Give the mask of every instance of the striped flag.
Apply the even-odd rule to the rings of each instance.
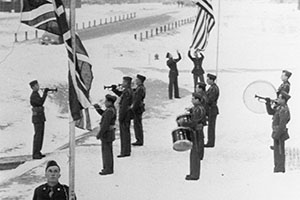
[[[71,115],[73,120],[76,121],[76,126],[79,128],[91,130],[91,126],[88,108],[91,104],[89,98],[89,93],[93,79],[92,68],[88,55],[78,35],[76,33],[76,67],[74,63],[72,48],[72,44],[70,30],[67,20],[64,6],[61,0],[53,0],[53,2],[48,0],[24,0],[23,11],[26,12],[25,18],[21,17],[21,22],[63,37],[68,56],[69,70],[68,80],[69,82],[69,103]]]
[[[198,15],[197,13],[196,21],[194,26],[192,39],[192,43],[190,47],[191,49],[196,50],[204,51],[207,45],[210,32],[214,26],[215,25],[215,21],[213,13],[213,9],[211,3],[207,0],[196,0],[196,4],[199,8]]]

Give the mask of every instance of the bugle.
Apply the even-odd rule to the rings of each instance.
[[[270,102],[273,103],[277,103],[277,101],[273,99],[271,99],[267,97],[263,97],[255,94],[255,98],[257,98],[259,100],[264,100],[266,103],[267,99],[270,99]]]
[[[48,88],[48,91],[51,92],[57,92],[59,90],[57,88],[53,89]],[[39,88],[43,91],[47,88]]]
[[[104,90],[107,89],[112,89],[113,85],[117,85],[115,86],[120,87],[123,85],[121,84],[113,84],[109,86],[104,85]]]

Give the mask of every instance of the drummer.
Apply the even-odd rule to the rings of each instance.
[[[203,100],[203,96],[198,93],[193,93],[192,96],[192,101],[193,107],[190,109],[191,113],[191,120],[187,121],[182,120],[181,124],[186,127],[190,127],[195,133],[192,140],[193,144],[192,148],[190,152],[190,174],[186,176],[185,180],[198,180],[200,175],[200,165],[204,155],[204,141],[203,124],[206,114],[205,109],[202,103],[201,103]]]

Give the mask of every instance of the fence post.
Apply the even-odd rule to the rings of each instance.
[[[15,41],[16,42],[18,42],[17,37],[17,33],[14,33]]]
[[[102,25],[102,20],[101,18],[99,24]]]
[[[91,22],[89,20],[88,25],[89,29],[91,26]]]
[[[151,33],[150,37],[153,37],[153,29],[151,29]]]
[[[163,27],[161,25],[160,27],[160,33],[164,32],[163,31]]]
[[[119,14],[119,21],[121,21],[121,16]]]
[[[38,32],[39,31],[35,30],[35,38],[38,38]]]
[[[142,41],[143,40],[142,31],[140,34],[140,41]]]
[[[96,25],[96,20],[94,20],[94,28]]]
[[[85,29],[85,25],[83,21],[82,26],[82,28]]]
[[[107,24],[107,18],[105,18],[105,24]]]
[[[29,32],[25,31],[25,40],[28,40],[28,33]]]
[[[148,39],[148,31],[146,31],[146,39]]]
[[[134,39],[137,40],[137,34],[134,34]]]
[[[158,33],[159,29],[157,27],[156,29],[156,35],[158,35]]]
[[[112,17],[110,17],[110,23],[112,23]]]
[[[166,32],[166,28],[167,28],[165,24],[164,26],[164,32]]]
[[[114,22],[118,21],[117,20],[117,17],[115,15],[114,17]]]
[[[125,15],[123,13],[123,19],[121,20],[125,20]]]

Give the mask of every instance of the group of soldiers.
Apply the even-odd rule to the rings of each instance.
[[[215,145],[215,131],[217,115],[219,114],[219,110],[217,104],[219,96],[219,88],[216,83],[216,75],[209,73],[207,75],[206,83],[204,82],[204,71],[202,67],[204,56],[201,51],[197,50],[194,53],[194,58],[191,54],[191,50],[188,51],[188,56],[194,64],[194,68],[192,70],[194,85],[194,92],[192,95],[192,100],[193,107],[187,110],[190,114],[190,120],[187,121],[183,120],[179,121],[180,126],[187,127],[191,128],[194,132],[192,139],[193,144],[190,153],[190,173],[186,176],[185,180],[198,180],[200,175],[200,163],[203,158],[204,154],[204,147],[209,148],[213,148]],[[174,89],[174,94],[175,98],[180,98],[179,94],[178,85],[178,73],[177,64],[181,59],[181,54],[177,51],[178,58],[173,58],[172,54],[168,52],[166,53],[167,62],[166,63],[170,70],[169,73],[169,99],[172,99],[173,93],[173,87]],[[207,125],[208,126],[207,130],[207,142],[208,143],[204,144],[204,138],[203,127]],[[210,87],[206,90],[206,84],[207,83]]]

